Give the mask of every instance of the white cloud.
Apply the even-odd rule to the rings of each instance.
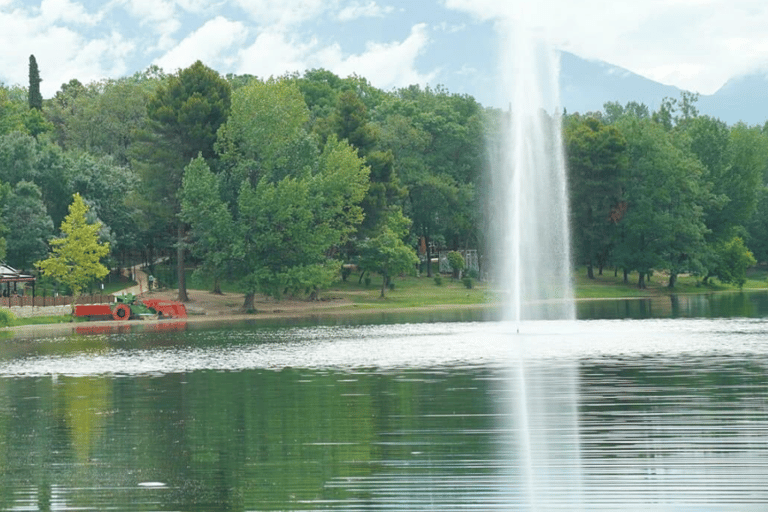
[[[292,72],[307,69],[308,65],[308,59],[316,45],[315,41],[304,43],[288,39],[285,33],[267,30],[259,34],[253,44],[243,50],[240,54],[240,63],[239,68],[236,72],[242,74],[250,74],[264,78],[281,75]]]
[[[67,0],[42,0],[40,7],[41,17],[42,22],[48,24],[53,24],[59,22],[92,25],[100,21],[100,15],[93,15],[88,13],[81,4]]]
[[[174,2],[170,0],[123,0],[127,11],[133,16],[139,19],[140,23],[144,25],[156,25],[165,23],[170,19],[176,20],[176,11]]]
[[[382,17],[394,11],[394,8],[390,6],[382,7],[373,0],[364,5],[358,2],[355,2],[345,7],[337,14],[337,18],[339,21],[346,22],[353,21],[360,18],[371,17]]]
[[[34,54],[39,67],[42,80],[41,91],[44,97],[50,97],[60,88],[61,84],[75,77],[84,82],[100,79],[125,71],[125,56],[132,50],[132,44],[116,34],[87,39],[69,27],[55,24],[62,21],[62,16],[56,14],[56,7],[64,4],[48,4],[43,10],[33,11],[16,10],[9,12],[0,11],[0,25],[5,28],[0,33],[0,46],[7,48],[24,48],[23,52],[0,52],[0,67],[3,71],[2,80],[11,85],[16,84],[26,86],[28,82],[28,59],[30,54]]]
[[[148,53],[156,51],[167,51],[174,47],[177,43],[175,35],[181,27],[181,23],[178,18],[175,5],[172,0],[117,0],[117,2],[123,4],[127,12],[138,21],[139,25],[151,27],[157,38],[155,44],[150,44],[145,40],[143,50]],[[147,35],[143,34],[148,40]]]
[[[251,74],[264,78],[315,68],[327,69],[342,77],[356,74],[365,77],[376,87],[387,89],[415,84],[425,85],[433,80],[438,71],[423,74],[417,70],[416,59],[424,50],[429,42],[426,24],[418,24],[413,27],[406,40],[387,43],[367,43],[364,53],[346,55],[338,44],[321,46],[315,38],[305,42],[288,37],[286,33],[273,30],[261,32],[254,43],[240,53],[240,64],[236,72],[243,74]]]
[[[317,17],[334,8],[339,0],[234,0],[235,3],[249,15],[253,21],[263,28],[267,27],[274,31],[281,31]]]
[[[187,67],[198,60],[213,68],[229,67],[231,62],[227,54],[232,47],[243,43],[247,38],[248,30],[241,22],[228,20],[221,15],[207,22],[197,30],[189,35],[172,49],[154,62],[163,69],[170,72]]]
[[[414,84],[424,85],[432,81],[437,74],[436,70],[426,74],[419,72],[416,66],[416,59],[425,49],[429,41],[426,24],[416,24],[412,29],[408,37],[403,42],[379,43],[367,43],[365,53],[355,55],[343,56],[341,49],[336,45],[328,47],[316,55],[318,66],[326,68],[341,76],[347,76],[355,74],[365,77],[375,86],[386,90],[395,87],[402,87]]]

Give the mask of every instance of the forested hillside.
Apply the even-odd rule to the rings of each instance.
[[[2,207],[0,258],[23,271],[36,272],[36,262],[45,258],[76,193],[88,204],[90,220],[102,222],[101,236],[111,249],[107,267],[167,257],[180,268],[193,266],[216,279],[237,281],[248,299],[258,292],[274,296],[311,294],[343,276],[342,265],[350,262],[378,272],[413,268],[420,253],[422,270],[428,274],[433,250],[482,249],[487,241],[483,184],[488,170],[487,141],[494,138],[504,116],[515,114],[483,107],[471,97],[436,88],[375,89],[361,76],[342,78],[322,69],[266,80],[250,76],[222,76],[200,62],[170,75],[155,67],[130,77],[85,84],[73,78],[50,99],[42,100],[37,89],[45,66],[33,76],[31,58],[29,87],[0,86],[0,203]],[[570,176],[575,262],[597,273],[608,267],[640,272],[640,286],[651,271],[669,271],[671,286],[682,271],[737,284],[745,266],[768,258],[767,136],[761,127],[733,126],[697,114],[693,97],[666,101],[656,113],[641,104],[606,104],[604,112],[566,115],[562,121]],[[185,298],[184,273],[177,273],[180,298]]]

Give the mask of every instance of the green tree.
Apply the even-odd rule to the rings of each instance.
[[[394,171],[407,192],[402,201],[404,214],[413,220],[411,231],[416,237],[424,239],[428,252],[433,245],[447,245],[452,248],[475,247],[479,244],[481,209],[480,187],[486,158],[485,139],[485,114],[478,103],[470,96],[450,94],[442,88],[432,89],[414,86],[397,91],[377,108],[375,121],[381,134],[381,148],[394,154]],[[427,273],[431,275],[431,255],[427,254]]]
[[[72,312],[73,316],[77,300],[85,287],[94,280],[99,279],[107,275],[108,269],[99,261],[109,254],[109,245],[99,242],[99,235],[100,223],[88,224],[86,220],[87,206],[79,194],[74,194],[72,203],[69,209],[69,213],[61,224],[61,237],[50,240],[52,254],[46,259],[36,263],[43,275],[49,276],[69,287],[72,291]]]
[[[746,281],[746,270],[757,263],[753,255],[746,246],[740,237],[733,237],[732,239],[718,244],[715,250],[717,256],[716,261],[716,266],[710,271],[710,275],[717,278],[724,283],[732,283],[742,288]]]
[[[29,108],[41,111],[43,106],[43,100],[40,89],[40,84],[42,80],[40,77],[38,66],[34,55],[30,55],[29,60],[29,89],[28,94]]]
[[[199,154],[211,161],[215,156],[214,145],[219,127],[225,122],[229,114],[231,99],[231,90],[228,82],[198,60],[193,65],[164,80],[149,100],[147,108],[153,137],[148,140],[142,160],[150,165],[143,165],[142,173],[147,189],[145,195],[148,215],[176,222],[176,241],[178,289],[179,300],[188,301],[185,276],[186,226],[177,216],[180,211],[180,201],[177,193],[181,188],[184,169],[189,162]]]
[[[115,164],[111,156],[96,156],[92,154],[72,151],[65,154],[64,163],[64,188],[71,193],[79,193],[88,204],[91,211],[110,231],[114,237],[111,249],[113,253],[131,249],[138,249],[141,232],[136,222],[139,212],[131,201],[137,190],[138,177],[133,169]]]
[[[30,270],[34,262],[47,256],[48,252],[48,243],[54,233],[54,226],[42,200],[42,194],[38,186],[33,183],[25,181],[19,181],[16,185],[2,208],[3,218],[10,221],[6,238],[7,246],[7,261],[14,267],[25,270]]]
[[[14,100],[10,90],[5,86],[0,83],[0,136],[16,131],[22,132],[25,130],[24,121],[24,111],[28,109],[26,104]]]
[[[568,162],[571,209],[571,222],[576,258],[587,265],[588,277],[594,279],[593,267],[597,264],[601,275],[615,240],[616,225],[620,220],[626,205],[622,200],[621,181],[627,170],[627,141],[615,126],[606,126],[593,117],[582,118],[574,117],[566,124],[565,141]]]
[[[181,194],[181,212],[182,220],[191,226],[192,254],[202,261],[202,265],[195,271],[202,273],[213,279],[213,292],[221,294],[221,280],[232,257],[233,244],[231,239],[234,229],[232,216],[222,199],[218,180],[202,157],[197,157],[185,169]]]
[[[414,249],[405,243],[404,239],[408,234],[410,221],[395,209],[387,218],[386,223],[381,226],[378,235],[361,242],[359,264],[364,271],[374,271],[382,276],[381,298],[385,297],[385,291],[391,277],[414,270],[419,261]]]
[[[246,300],[252,300],[254,292],[259,292],[278,298],[284,295],[315,294],[319,290],[328,286],[339,276],[341,261],[330,257],[355,229],[362,219],[362,211],[359,205],[368,185],[368,168],[347,143],[330,137],[317,165],[317,172],[309,176],[284,178],[277,182],[261,178],[254,188],[247,179],[242,184],[237,203],[238,214],[234,253],[247,288]]]
[[[317,160],[317,141],[307,133],[306,126],[309,120],[309,111],[297,86],[293,81],[273,79],[265,82],[255,80],[233,92],[231,113],[227,122],[221,129],[216,145],[223,167],[229,176],[230,194],[238,189],[243,180],[247,178],[254,184],[263,178],[276,182],[287,176],[298,176],[308,173]]]
[[[628,143],[629,171],[622,182],[623,192],[622,198],[627,202],[626,213],[620,221],[614,260],[626,271],[635,270],[639,273],[638,287],[645,287],[645,279],[655,269],[670,269],[670,283],[673,287],[678,272],[682,269],[700,270],[702,255],[705,249],[704,240],[707,229],[704,223],[703,205],[711,198],[701,181],[702,167],[699,161],[674,144],[674,135],[666,131],[663,125],[647,119],[626,118],[618,126]]]
[[[464,258],[460,252],[456,251],[452,251],[448,253],[447,258],[453,274],[453,278],[458,279],[461,273],[465,268],[465,262]]]

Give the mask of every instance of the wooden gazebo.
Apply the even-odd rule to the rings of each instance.
[[[11,298],[15,295],[17,295],[18,283],[32,283],[32,296],[34,301],[35,289],[35,277],[30,275],[22,274],[15,269],[4,263],[0,264],[0,265],[0,290],[2,293],[3,297],[7,297],[9,308],[11,305]]]

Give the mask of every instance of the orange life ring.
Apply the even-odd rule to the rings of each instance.
[[[113,311],[112,315],[115,320],[128,320],[131,315],[131,311],[129,306],[125,304],[118,304]]]

